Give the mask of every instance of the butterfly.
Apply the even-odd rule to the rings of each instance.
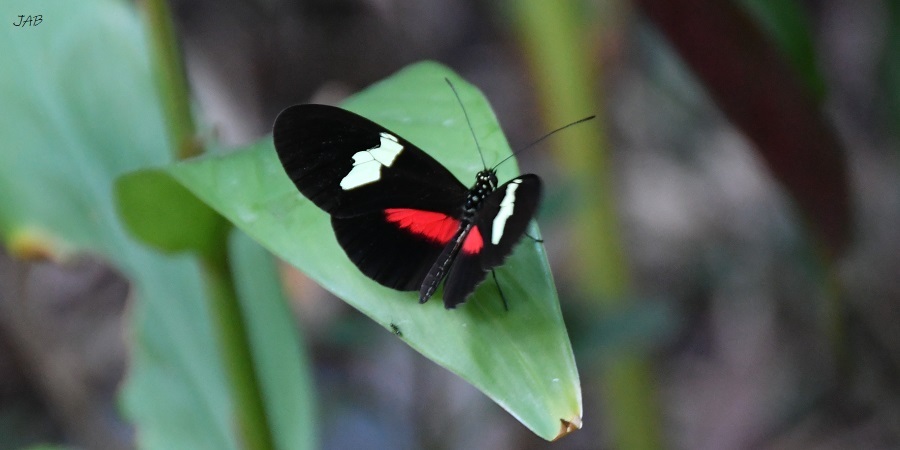
[[[541,181],[537,175],[527,174],[498,185],[496,166],[477,172],[473,186],[468,189],[440,163],[403,137],[368,119],[338,107],[314,104],[290,106],[280,113],[274,123],[273,138],[277,154],[287,175],[304,196],[330,215],[332,227],[338,242],[349,258],[364,275],[385,286],[402,291],[418,291],[420,304],[432,297],[443,280],[443,305],[449,310],[464,302],[493,269],[503,262],[523,236],[538,207],[541,194]]]

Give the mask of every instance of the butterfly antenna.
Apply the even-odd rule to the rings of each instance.
[[[529,144],[521,149],[517,150],[494,166],[494,169],[504,162],[510,159],[516,155],[523,151],[531,148],[554,134],[567,128],[587,121],[595,118],[595,115],[591,115],[591,116],[580,119],[574,122],[570,123],[550,132],[538,139]]]
[[[449,79],[445,77],[445,80],[450,87],[462,109],[472,136],[477,148],[483,164],[483,167],[487,168],[486,164],[484,160],[483,153],[481,149],[468,115],[463,103],[458,93],[453,84]]]

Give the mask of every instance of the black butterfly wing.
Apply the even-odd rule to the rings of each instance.
[[[388,208],[415,208],[442,212],[455,216],[466,195],[466,188],[445,168],[430,156],[398,135],[371,121],[351,112],[332,106],[308,104],[291,106],[280,113],[274,124],[273,137],[278,156],[287,174],[302,194],[334,217],[350,217]]]
[[[452,265],[445,281],[443,295],[444,306],[448,309],[452,309],[466,301],[469,295],[473,293],[476,287],[484,281],[488,272],[481,267],[479,256],[460,253]]]
[[[442,246],[435,242],[417,236],[386,221],[382,213],[376,212],[347,218],[332,217],[331,221],[337,240],[348,256],[363,274],[383,285],[397,290],[414,291],[419,289],[433,261],[437,259],[442,250]]]
[[[526,174],[510,181],[500,186],[486,198],[478,217],[478,225],[482,232],[484,243],[484,247],[480,257],[481,267],[486,271],[500,265],[523,236],[529,223],[536,213],[541,194],[541,182],[538,176],[531,174]]]
[[[428,271],[459,227],[461,210],[467,190],[446,168],[421,150],[396,134],[356,114],[334,107],[322,105],[295,105],[284,110],[275,121],[273,136],[277,154],[287,174],[301,193],[329,214],[337,240],[352,261],[364,274],[383,285],[400,290],[418,290]]]
[[[514,179],[502,185],[485,198],[483,205],[477,216],[476,224],[471,233],[479,233],[482,244],[478,252],[460,252],[453,263],[445,280],[443,297],[446,308],[453,308],[464,301],[486,277],[488,271],[501,264],[524,234],[529,223],[534,216],[540,200],[541,188],[540,180],[536,175],[528,174]]]

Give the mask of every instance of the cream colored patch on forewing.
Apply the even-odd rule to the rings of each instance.
[[[350,190],[379,180],[381,176],[381,171],[382,167],[390,167],[403,149],[403,146],[399,144],[397,138],[391,134],[382,132],[380,135],[380,144],[375,147],[355,153],[352,157],[354,162],[350,172],[341,180],[340,185],[343,190]]]
[[[502,237],[506,222],[514,212],[515,196],[515,192],[522,180],[514,180],[508,184],[508,185],[497,214],[494,219],[492,226],[491,243],[496,246],[500,241]]]

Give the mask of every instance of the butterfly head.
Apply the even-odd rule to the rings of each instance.
[[[487,169],[479,172],[476,176],[476,183],[468,192],[464,206],[464,211],[468,214],[473,214],[481,208],[484,198],[496,189],[498,181],[495,170],[491,169]]]
[[[496,189],[498,182],[495,169],[486,169],[479,172],[476,176],[476,187],[482,187],[487,191],[484,193],[489,193]]]

